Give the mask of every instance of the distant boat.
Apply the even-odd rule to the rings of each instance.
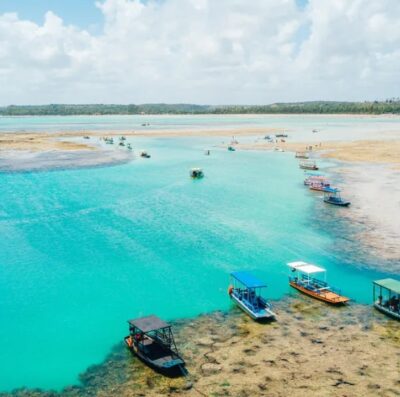
[[[295,158],[305,159],[309,159],[309,153],[305,151],[298,151],[297,153],[296,151]]]
[[[147,153],[147,151],[141,151],[140,154],[141,157],[145,158],[149,158],[151,157],[150,154]]]
[[[288,265],[294,275],[289,276],[289,283],[292,287],[305,294],[322,301],[335,305],[344,304],[349,301],[349,298],[340,295],[340,292],[336,292],[333,288],[328,285],[326,281],[326,270],[320,267],[301,261],[288,263]],[[323,281],[314,277],[314,275],[324,273],[324,279]]]
[[[311,181],[311,183],[309,185],[309,189],[311,190],[320,191],[324,191],[324,192],[328,190],[329,187],[330,189],[330,183],[325,180],[321,179],[322,180],[317,180]]]
[[[324,191],[324,202],[334,205],[339,206],[347,207],[351,204],[350,201],[345,200],[341,198],[340,191],[339,189],[335,188],[327,187]]]
[[[310,175],[304,180],[304,184],[305,186],[309,186],[314,183],[328,183],[328,181],[326,177],[322,175],[312,175],[314,174]]]
[[[229,296],[236,304],[254,320],[271,319],[277,315],[272,310],[272,306],[261,295],[261,290],[267,286],[264,283],[256,278],[250,273],[243,271],[230,273],[231,279],[231,284],[228,290]]]
[[[210,155],[210,150],[208,149],[206,150],[205,150],[204,154],[206,155]]]
[[[202,169],[200,168],[192,168],[190,171],[190,177],[194,179],[200,179],[204,177],[204,173]]]
[[[287,138],[288,136],[288,134],[282,133],[279,133],[275,134],[275,137],[278,138]]]
[[[373,282],[373,293],[374,307],[378,310],[382,312],[387,315],[400,320],[400,281],[390,278],[386,278],[388,279],[377,280]],[[376,298],[376,293],[380,294]]]
[[[312,131],[313,133],[317,133],[319,131],[317,129],[313,129]]]
[[[231,146],[228,146],[228,151],[235,151],[236,150],[233,146],[229,145]]]
[[[86,139],[90,139],[90,136],[87,136],[87,135],[82,138]]]
[[[125,146],[125,143],[122,141],[120,141],[119,146]]]
[[[300,162],[299,166],[301,169],[312,170],[317,170],[319,169],[315,161],[305,160]]]
[[[167,375],[180,374],[184,375],[184,367],[185,363],[183,359],[180,355],[176,346],[171,326],[156,316],[153,315],[128,321],[129,325],[129,335],[123,338],[129,350],[152,368]]]
[[[130,143],[129,144],[128,142],[127,147],[128,150],[132,150],[133,149]]]

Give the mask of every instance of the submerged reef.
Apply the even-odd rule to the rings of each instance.
[[[371,395],[400,396],[400,327],[398,322],[389,319],[369,306],[353,304],[347,307],[337,308],[297,295],[276,303],[277,321],[263,324],[254,322],[236,308],[227,313],[218,312],[191,319],[173,322],[178,347],[187,362],[188,376],[177,378],[166,378],[149,369],[125,349],[122,341],[116,345],[102,364],[93,366],[80,376],[80,385],[68,387],[60,392],[26,389],[19,389],[9,393],[0,393],[0,397],[94,397],[117,396],[127,397],[152,396],[235,396],[239,397],[262,396],[367,396]]]

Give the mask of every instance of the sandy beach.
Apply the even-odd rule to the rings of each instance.
[[[95,397],[118,396],[124,397],[191,396],[227,396],[244,397],[261,396],[276,397],[297,396],[345,396],[349,397],[376,396],[394,397],[400,395],[400,329],[397,323],[388,319],[369,306],[353,305],[341,308],[334,308],[305,297],[285,298],[275,305],[279,321],[265,324],[255,323],[235,307],[230,313],[219,312],[175,323],[177,343],[187,363],[188,377],[167,378],[153,372],[127,351],[122,341],[118,343],[103,364],[91,367],[81,375],[82,385],[70,387],[59,393],[36,390],[17,390],[12,393],[1,393],[0,397]]]

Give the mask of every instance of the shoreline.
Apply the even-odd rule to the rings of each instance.
[[[297,396],[321,395],[328,396],[373,396],[378,392],[386,396],[398,396],[397,392],[400,382],[398,378],[400,347],[400,330],[396,323],[375,310],[371,305],[352,304],[347,307],[335,308],[296,293],[295,297],[287,296],[274,305],[278,313],[277,322],[262,324],[254,322],[236,307],[227,312],[217,312],[172,322],[175,331],[178,347],[186,360],[189,377],[167,378],[154,372],[143,364],[124,347],[122,338],[101,364],[91,366],[80,376],[81,385],[70,386],[58,392],[35,389],[20,389],[10,392],[0,392],[0,397],[80,397],[117,395],[122,397],[147,396],[151,397],[176,395],[183,396],[267,396],[283,397],[291,394]]]

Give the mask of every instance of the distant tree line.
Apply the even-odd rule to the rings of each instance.
[[[164,114],[400,114],[400,98],[394,98],[383,101],[353,102],[320,101],[289,103],[278,103],[266,105],[232,105],[220,106],[185,104],[143,104],[137,105],[97,104],[71,105],[61,104],[39,105],[32,105],[20,106],[12,105],[5,107],[0,107],[0,116],[50,115],[115,115]]]

